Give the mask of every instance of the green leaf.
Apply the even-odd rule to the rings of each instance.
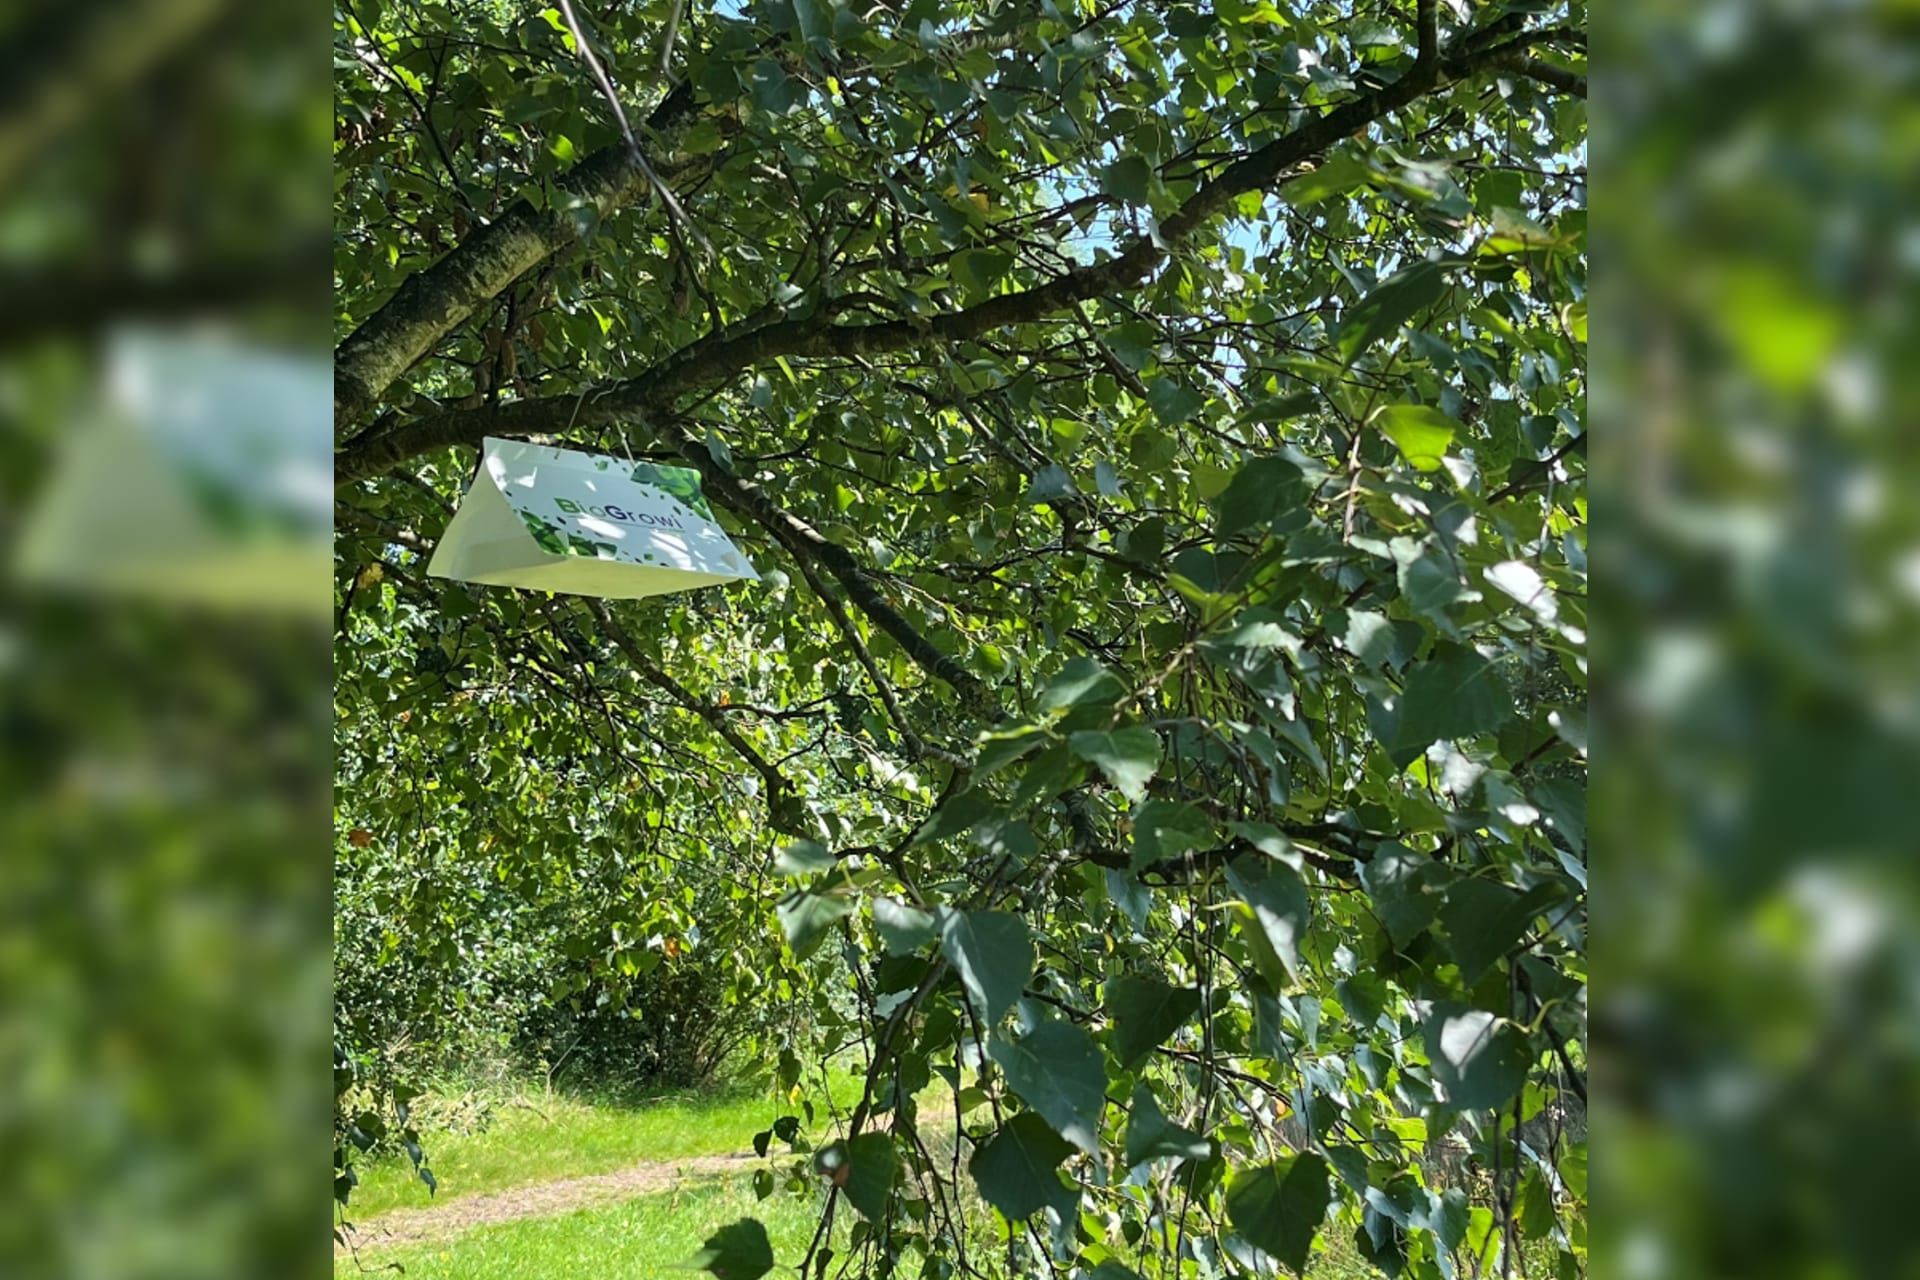
[[[896,1180],[899,1162],[891,1136],[883,1133],[870,1133],[822,1147],[814,1157],[814,1171],[840,1189],[850,1203],[869,1221],[885,1221],[887,1201]]]
[[[931,913],[908,906],[890,897],[874,899],[872,909],[875,926],[881,937],[884,948],[890,955],[907,955],[917,950],[935,936],[934,917]]]
[[[1457,422],[1433,407],[1414,404],[1395,404],[1383,408],[1377,414],[1375,420],[1383,434],[1394,443],[1404,458],[1417,470],[1432,471],[1440,467],[1447,449],[1452,442]]]
[[[1055,463],[1049,463],[1038,470],[1032,477],[1024,499],[1029,503],[1037,504],[1069,497],[1077,493],[1073,480],[1065,468]]]
[[[1158,862],[1206,846],[1213,838],[1212,824],[1197,808],[1185,802],[1150,799],[1136,809],[1133,815],[1133,846],[1128,869],[1137,874]]]
[[[1552,829],[1566,840],[1576,854],[1584,854],[1586,847],[1586,823],[1587,803],[1585,779],[1558,777],[1534,781],[1529,789],[1529,797],[1543,813]]]
[[[1357,1195],[1364,1195],[1371,1183],[1368,1171],[1368,1160],[1366,1154],[1358,1148],[1344,1145],[1328,1144],[1325,1151],[1329,1161],[1340,1177]]]
[[[1484,572],[1486,582],[1528,609],[1543,625],[1552,626],[1558,619],[1558,604],[1553,591],[1541,574],[1531,565],[1521,560],[1509,560],[1487,568]]]
[[[1052,1207],[1063,1220],[1071,1219],[1078,1193],[1063,1183],[1056,1171],[1074,1148],[1051,1130],[1039,1115],[1027,1111],[1014,1116],[972,1155],[968,1167],[984,1199],[1010,1221],[1020,1221],[1045,1208]]]
[[[973,774],[976,779],[988,777],[1047,744],[1049,737],[1045,731],[1028,726],[1019,726],[1008,730],[982,734],[979,739]]]
[[[693,156],[712,153],[721,149],[725,142],[725,135],[713,121],[701,120],[688,129],[683,138],[680,150],[685,155]]]
[[[1151,729],[1135,726],[1110,732],[1080,731],[1072,734],[1069,741],[1074,754],[1096,765],[1123,796],[1135,803],[1144,797],[1146,785],[1156,772],[1161,756],[1161,740]]]
[[[1137,155],[1122,158],[1101,170],[1100,185],[1104,193],[1130,204],[1142,204],[1149,200],[1153,175],[1152,168],[1145,159]]]
[[[1565,898],[1564,886],[1552,881],[1542,883],[1522,894],[1485,878],[1464,878],[1452,885],[1438,914],[1447,934],[1448,948],[1461,971],[1461,980],[1470,987],[1486,970],[1508,953],[1540,913]]]
[[[1360,1257],[1390,1278],[1399,1276],[1406,1265],[1406,1233],[1404,1228],[1370,1203],[1362,1211],[1362,1226],[1355,1233],[1355,1248]]]
[[[683,1269],[697,1269],[709,1271],[720,1280],[757,1280],[774,1267],[774,1256],[765,1228],[758,1220],[748,1218],[722,1228],[707,1239],[700,1251],[682,1265]]]
[[[1569,1191],[1578,1199],[1585,1200],[1588,1194],[1588,1145],[1584,1142],[1572,1145],[1559,1161],[1558,1170]]]
[[[849,915],[853,909],[853,903],[843,896],[796,892],[782,899],[776,906],[776,913],[796,957],[804,959],[816,950],[833,924]]]
[[[1367,162],[1351,155],[1336,155],[1328,158],[1311,171],[1282,185],[1280,191],[1281,198],[1298,208],[1305,208],[1333,196],[1345,195],[1367,181],[1372,175],[1372,168]]]
[[[1156,978],[1127,976],[1108,979],[1105,990],[1106,1009],[1112,1024],[1108,1041],[1123,1069],[1131,1070],[1198,1012],[1202,1000],[1198,988],[1172,986]]]
[[[1332,1196],[1325,1159],[1309,1151],[1262,1166],[1240,1170],[1227,1190],[1226,1205],[1229,1221],[1244,1238],[1297,1273],[1304,1272],[1309,1252]]]
[[[1422,1207],[1417,1200],[1410,1218],[1412,1225],[1432,1232],[1444,1253],[1453,1253],[1466,1238],[1470,1226],[1469,1203],[1466,1194],[1460,1187],[1448,1188],[1444,1193],[1428,1191],[1426,1206]]]
[[[1061,1020],[1048,1018],[1015,1041],[995,1038],[988,1053],[1004,1074],[1010,1087],[1062,1137],[1089,1153],[1097,1152],[1100,1121],[1105,1102],[1106,1076],[1104,1059],[1090,1035],[1077,1025]]]
[[[1394,543],[1397,566],[1397,582],[1402,596],[1413,610],[1436,620],[1445,620],[1447,607],[1461,599],[1465,592],[1455,565],[1443,547],[1434,541],[1416,543],[1411,540],[1396,539]]]
[[[1136,1085],[1132,1098],[1124,1152],[1124,1162],[1130,1169],[1150,1160],[1166,1158],[1205,1160],[1214,1152],[1208,1139],[1173,1122],[1161,1111],[1152,1090],[1142,1081]]]
[[[1296,464],[1284,457],[1269,456],[1251,459],[1240,466],[1216,501],[1216,532],[1218,537],[1229,538],[1251,530],[1270,527],[1280,517],[1303,507],[1309,495],[1304,475]]]
[[[969,831],[1003,810],[989,793],[977,788],[952,795],[940,804],[913,835],[914,844],[930,843]]]
[[[944,955],[960,977],[976,1010],[984,1023],[991,1025],[1019,999],[1037,960],[1029,928],[1018,916],[996,911],[962,911],[942,907],[936,915]]]
[[[1125,691],[1123,684],[1096,660],[1085,656],[1072,659],[1058,672],[1048,678],[1038,695],[1037,704],[1041,711],[1053,711],[1086,705],[1111,706]]]
[[[1164,427],[1176,427],[1191,419],[1206,403],[1206,396],[1170,376],[1162,376],[1152,381],[1147,390],[1148,403],[1155,416]]]
[[[762,58],[752,64],[748,74],[749,89],[760,109],[774,115],[784,114],[806,95],[804,88],[796,89],[779,62],[771,58]]]
[[[1305,934],[1311,909],[1305,886],[1291,866],[1264,858],[1241,856],[1227,865],[1227,879],[1232,892],[1245,904],[1253,926],[1249,933],[1257,967],[1275,990],[1284,990],[1302,976],[1298,942]]]
[[[1551,1190],[1537,1167],[1528,1170],[1522,1186],[1517,1217],[1522,1237],[1529,1240],[1539,1240],[1550,1234],[1556,1224]]]
[[[816,874],[835,866],[835,858],[823,845],[815,841],[802,839],[786,844],[776,854],[775,869],[778,874],[789,877]]]
[[[1491,1272],[1502,1243],[1502,1234],[1493,1211],[1485,1206],[1475,1205],[1470,1208],[1468,1216],[1469,1223],[1466,1235],[1466,1260],[1472,1274],[1485,1275]]]
[[[956,254],[952,263],[953,274],[971,291],[978,293],[987,292],[1009,273],[1015,262],[1014,256],[1007,251],[988,249],[969,249]]]
[[[1498,1109],[1511,1099],[1524,1084],[1533,1056],[1523,1032],[1515,1025],[1491,1013],[1453,1002],[1435,1004],[1424,1027],[1426,1046],[1436,1082],[1447,1105],[1462,1110]]]
[[[1404,947],[1433,921],[1450,870],[1427,855],[1420,854],[1394,841],[1378,845],[1371,859],[1360,866],[1360,880],[1372,900],[1375,911],[1396,947]]]
[[[1437,645],[1430,658],[1414,667],[1397,702],[1388,749],[1396,767],[1404,768],[1434,742],[1464,738],[1498,729],[1512,716],[1512,695],[1491,664],[1467,647],[1445,642]]]
[[[1343,358],[1350,363],[1372,343],[1392,334],[1419,312],[1439,301],[1446,293],[1449,284],[1438,265],[1423,261],[1397,272],[1378,285],[1348,311],[1342,323],[1338,345]]]

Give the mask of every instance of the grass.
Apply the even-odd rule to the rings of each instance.
[[[360,1167],[349,1216],[361,1224],[399,1207],[420,1207],[521,1185],[618,1170],[635,1164],[741,1152],[750,1148],[752,1136],[783,1113],[798,1113],[798,1106],[786,1106],[762,1092],[735,1089],[706,1094],[665,1094],[615,1102],[534,1091],[491,1095],[491,1122],[479,1133],[422,1131],[423,1145],[439,1188],[431,1194],[403,1155],[389,1156]],[[828,1089],[837,1106],[848,1107],[860,1097],[860,1082],[845,1069],[829,1072]],[[817,1087],[808,1091],[816,1106],[815,1136],[829,1122]]]
[[[686,1261],[717,1228],[745,1217],[757,1218],[766,1226],[778,1267],[789,1268],[801,1261],[816,1226],[821,1201],[818,1196],[795,1197],[780,1191],[765,1201],[756,1201],[745,1174],[690,1183],[676,1192],[645,1196],[619,1204],[473,1229],[454,1239],[402,1249],[366,1251],[360,1261],[345,1257],[336,1262],[335,1280],[347,1280],[397,1262],[411,1280],[569,1280],[582,1275],[607,1280],[662,1276]],[[1361,1259],[1342,1229],[1329,1225],[1323,1234],[1326,1250],[1315,1255],[1306,1272],[1310,1280],[1380,1280],[1380,1274]],[[1529,1259],[1527,1275],[1553,1275],[1549,1254]],[[842,1249],[849,1215],[842,1214],[836,1226],[835,1249]]]
[[[717,1228],[745,1217],[757,1217],[767,1228],[777,1260],[789,1265],[800,1260],[815,1229],[819,1207],[818,1197],[797,1198],[778,1191],[765,1202],[757,1201],[745,1176],[708,1179],[675,1192],[640,1197],[625,1203],[477,1228],[451,1240],[394,1250],[367,1251],[359,1263],[350,1257],[336,1260],[335,1280],[360,1276],[362,1266],[379,1269],[397,1261],[411,1280],[573,1280],[577,1277],[611,1280],[659,1276],[691,1256]]]
[[[732,1090],[703,1095],[665,1095],[617,1102],[532,1092],[492,1092],[492,1122],[480,1133],[422,1133],[441,1189],[431,1199],[403,1157],[379,1161],[363,1169],[351,1217],[364,1228],[392,1209],[442,1203],[472,1195],[652,1163],[743,1151],[776,1116],[796,1110],[757,1091]],[[739,1173],[691,1175],[672,1189],[548,1216],[473,1226],[450,1238],[389,1248],[372,1245],[336,1260],[335,1280],[386,1271],[394,1263],[419,1280],[548,1280],[587,1275],[602,1280],[658,1276],[685,1262],[716,1229],[750,1216],[766,1225],[778,1264],[790,1268],[801,1259],[818,1221],[819,1194],[797,1197],[780,1190],[761,1202],[751,1190],[751,1166]],[[1311,1280],[1359,1280],[1379,1274],[1356,1255],[1349,1230],[1329,1225],[1307,1272]],[[848,1108],[860,1095],[860,1081],[845,1069],[830,1072],[826,1090],[837,1106]],[[1528,1248],[1527,1275],[1553,1274],[1550,1247]],[[818,1087],[809,1092],[820,1112],[809,1134],[818,1140],[829,1123]],[[842,1214],[834,1234],[842,1236],[852,1215]]]

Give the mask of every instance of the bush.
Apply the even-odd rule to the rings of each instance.
[[[643,976],[622,980],[620,991],[598,977],[590,978],[584,990],[562,1002],[537,1006],[529,1011],[515,1038],[518,1049],[544,1065],[549,1077],[592,1088],[635,1091],[650,1086],[690,1087],[708,1084],[731,1054],[763,1027],[764,1009],[730,1000],[730,982],[716,969],[692,957],[663,962]]]

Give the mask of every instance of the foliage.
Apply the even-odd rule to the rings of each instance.
[[[584,909],[608,973],[636,973],[682,948],[770,1018],[760,1053],[783,1094],[849,1041],[872,1064],[843,1138],[812,1161],[840,1229],[774,1261],[813,1274],[1254,1271],[1301,1267],[1336,1240],[1390,1274],[1467,1275],[1541,1237],[1568,1273],[1584,1268],[1584,1146],[1561,1133],[1585,1088],[1585,430],[1584,5],[1091,7],[918,3],[896,9],[781,0],[728,9],[643,4],[581,15],[418,3],[342,10],[339,145],[342,819],[428,865],[404,928],[442,948],[502,897]],[[706,497],[765,581],[619,606],[432,581],[422,567],[486,435],[538,435],[699,472]],[[642,174],[575,46],[583,33],[624,94],[654,181]],[[1448,1141],[1468,1145],[1486,1177],[1445,1187],[1423,1157]],[[935,1155],[935,1116],[960,1124],[961,1159]]]
[[[370,700],[343,689],[338,698],[342,822],[335,873],[335,1034],[376,1105],[399,1077],[412,1079],[487,1062],[601,1088],[706,1084],[730,1053],[771,1026],[772,1005],[737,998],[734,967],[762,968],[772,944],[723,930],[703,934],[698,918],[725,918],[730,885],[723,861],[704,862],[672,852],[658,831],[651,836],[656,854],[617,852],[635,812],[616,801],[582,804],[581,789],[613,776],[622,795],[632,787],[630,758],[609,766],[555,769],[525,744],[542,731],[512,701],[487,699],[468,726],[389,709],[390,676]],[[415,671],[438,671],[426,617],[403,607],[386,616],[362,607],[382,624],[369,633]],[[497,744],[491,766],[442,774],[443,763],[474,739]],[[576,843],[586,856],[560,876],[549,859]],[[525,861],[503,856],[509,841]]]

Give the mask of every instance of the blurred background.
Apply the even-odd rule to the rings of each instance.
[[[313,471],[331,408],[305,389],[331,344],[329,13],[297,0],[12,0],[0,7],[0,1153],[0,1275],[108,1277],[318,1275],[328,1264],[329,581]],[[1601,559],[1599,757],[1590,824],[1603,848],[1593,1034],[1597,1268],[1632,1277],[1920,1275],[1920,1248],[1904,1214],[1906,1161],[1920,1145],[1920,820],[1920,367],[1913,358],[1920,276],[1920,10],[1908,3],[1635,3],[1611,4],[1596,25],[1594,238],[1603,269],[1593,351]]]
[[[1650,2],[1609,6],[1595,30],[1594,247],[1606,269],[1592,349],[1599,576],[1597,759],[1590,825],[1608,855],[1596,866],[1594,1057],[1598,1260],[1620,1277],[1920,1275],[1920,1238],[1907,1216],[1908,1164],[1920,1142],[1915,1043],[1920,1039],[1920,932],[1916,932],[1920,762],[1920,363],[1914,359],[1920,263],[1920,108],[1914,4]]]
[[[218,0],[7,0],[0,4],[0,1154],[0,1274],[9,1277],[323,1276],[329,1267],[329,893],[330,155],[329,12],[312,4]]]

